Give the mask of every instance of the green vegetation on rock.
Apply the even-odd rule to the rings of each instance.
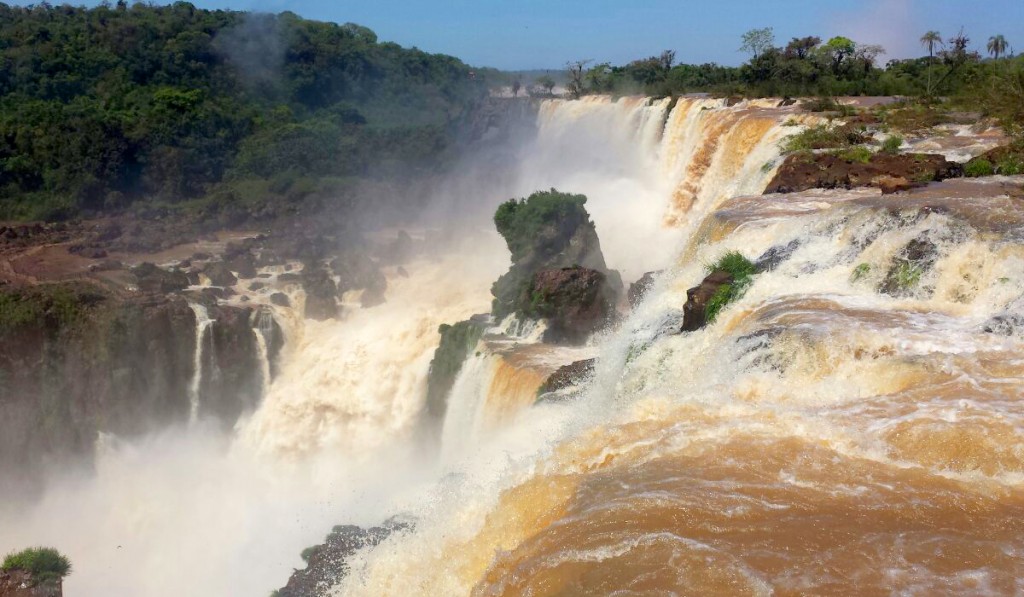
[[[717,316],[727,305],[743,296],[757,271],[756,265],[737,251],[729,251],[713,263],[705,265],[705,270],[709,273],[720,271],[726,272],[732,276],[732,282],[718,287],[705,306],[705,318],[708,323],[713,322]]]
[[[17,552],[8,554],[0,567],[3,571],[23,570],[31,575],[34,582],[39,583],[63,578],[71,573],[71,564],[69,559],[53,548],[47,547],[33,547]]]
[[[587,199],[584,195],[565,193],[552,189],[548,191],[538,191],[523,199],[511,199],[500,205],[495,214],[494,220],[497,230],[505,240],[514,262],[523,259],[540,244],[541,250],[557,248],[558,240],[556,232],[567,230],[573,230],[580,225],[589,222],[589,216],[584,207]]]
[[[481,338],[484,330],[483,324],[467,319],[453,325],[443,324],[439,327],[440,341],[429,367],[427,397],[427,412],[437,419],[442,419],[447,408],[447,397],[464,362]]]
[[[890,154],[898,154],[903,143],[903,138],[899,136],[893,135],[886,138],[882,145],[881,151]]]
[[[972,159],[965,165],[964,170],[966,176],[971,177],[989,176],[995,174],[995,168],[989,160],[982,158],[978,159]]]

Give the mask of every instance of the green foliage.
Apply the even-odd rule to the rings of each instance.
[[[998,174],[1008,176],[1024,174],[1024,159],[1021,155],[1015,154],[1007,154],[997,162],[996,167]]]
[[[512,255],[513,262],[521,260],[537,245],[543,243],[545,228],[552,228],[556,230],[573,230],[581,224],[589,221],[589,216],[583,206],[587,200],[585,195],[565,193],[552,189],[548,191],[538,191],[523,199],[511,199],[500,205],[495,214],[494,221],[498,231],[505,240]]]
[[[729,273],[733,279],[732,284],[722,284],[715,292],[709,300],[705,307],[705,317],[709,323],[714,321],[720,311],[730,303],[742,297],[751,283],[754,276],[757,272],[756,265],[737,251],[729,251],[713,263],[705,265],[705,270],[709,273],[716,271],[723,271]]]
[[[905,292],[916,286],[919,282],[923,273],[922,268],[910,261],[902,260],[895,267],[891,276],[897,291],[901,292]]]
[[[840,151],[837,155],[842,159],[850,162],[869,163],[873,154],[866,146],[859,145]]]
[[[964,172],[966,176],[971,177],[989,176],[995,174],[995,167],[989,160],[982,158],[976,158],[969,161],[964,167]]]
[[[871,269],[871,265],[868,263],[859,263],[854,269],[850,277],[851,282],[855,282],[865,277],[870,273]]]
[[[881,151],[885,153],[894,154],[900,154],[900,148],[904,141],[902,137],[893,135],[886,138],[882,145]]]
[[[468,320],[459,322],[453,325],[443,324],[439,327],[440,341],[430,364],[428,376],[427,407],[428,413],[437,418],[442,418],[446,410],[448,395],[464,362],[483,335],[484,328],[478,323]]]
[[[302,550],[300,554],[301,559],[305,562],[308,563],[310,559],[318,550],[318,546],[311,546]]]
[[[162,6],[138,4],[121,11],[104,4],[91,9],[43,4],[24,8],[0,4],[0,218],[62,219],[87,210],[120,209],[135,201],[183,202],[206,197],[223,185],[247,179],[272,180],[281,176],[391,178],[436,170],[448,163],[454,123],[487,93],[486,77],[453,58],[380,42],[366,27],[303,20],[291,13],[268,15],[198,9],[185,3]],[[295,199],[278,194],[274,200]]]
[[[790,153],[822,149],[833,149],[846,147],[855,142],[860,142],[861,138],[857,132],[848,127],[843,127],[823,124],[807,128],[799,133],[786,137],[782,142],[781,148],[783,153]]]
[[[86,291],[63,285],[42,285],[28,290],[0,290],[0,333],[26,326],[47,326],[52,329],[60,329],[68,327],[85,316],[88,307],[102,300],[102,296]]]
[[[6,556],[0,568],[5,571],[22,570],[30,573],[34,581],[38,583],[62,578],[71,573],[71,563],[67,557],[59,553],[56,549],[48,547],[33,547],[15,553],[11,553]]]

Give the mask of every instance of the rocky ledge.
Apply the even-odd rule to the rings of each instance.
[[[939,155],[929,154],[893,154],[878,152],[857,159],[834,153],[797,153],[789,155],[772,180],[766,187],[765,193],[790,193],[815,188],[831,189],[836,188],[848,189],[869,186],[880,188],[885,192],[895,192],[934,181],[963,176],[964,167]]]

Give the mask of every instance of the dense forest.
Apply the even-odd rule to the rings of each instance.
[[[983,42],[984,54],[963,30],[945,39],[936,31],[928,31],[919,39],[924,57],[883,61],[886,51],[882,46],[859,43],[843,36],[825,40],[816,36],[794,38],[783,45],[777,45],[772,28],[750,30],[742,36],[740,48],[750,59],[737,68],[712,64],[675,64],[675,52],[669,51],[620,66],[586,60],[567,63],[567,94],[578,97],[589,93],[636,94],[663,96],[700,92],[724,96],[753,97],[819,97],[825,99],[844,95],[903,96],[925,104],[980,111],[985,115],[999,118],[1010,133],[1020,136],[1024,115],[1024,57],[1011,55],[1007,40],[1001,35],[993,35]],[[533,93],[544,94],[551,80],[536,79]]]
[[[109,209],[201,209],[215,215],[245,209],[247,213],[274,212],[307,200],[351,201],[357,186],[399,179],[438,168],[449,156],[456,124],[473,104],[488,93],[485,78],[457,59],[382,42],[366,27],[305,20],[291,13],[268,15],[198,9],[185,1],[166,6],[119,3],[90,9],[42,4],[27,9],[0,4],[0,219],[57,219]]]

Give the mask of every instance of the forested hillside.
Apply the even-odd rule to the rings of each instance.
[[[307,21],[293,14],[266,15],[198,9],[185,2],[159,6],[120,3],[89,9],[41,4],[27,9],[0,4],[0,219],[57,219],[95,211],[187,205],[217,213],[241,209],[270,212],[310,199],[346,197],[356,185],[437,168],[447,159],[455,124],[475,101],[487,94],[486,82],[458,59],[382,42],[365,26]]]

